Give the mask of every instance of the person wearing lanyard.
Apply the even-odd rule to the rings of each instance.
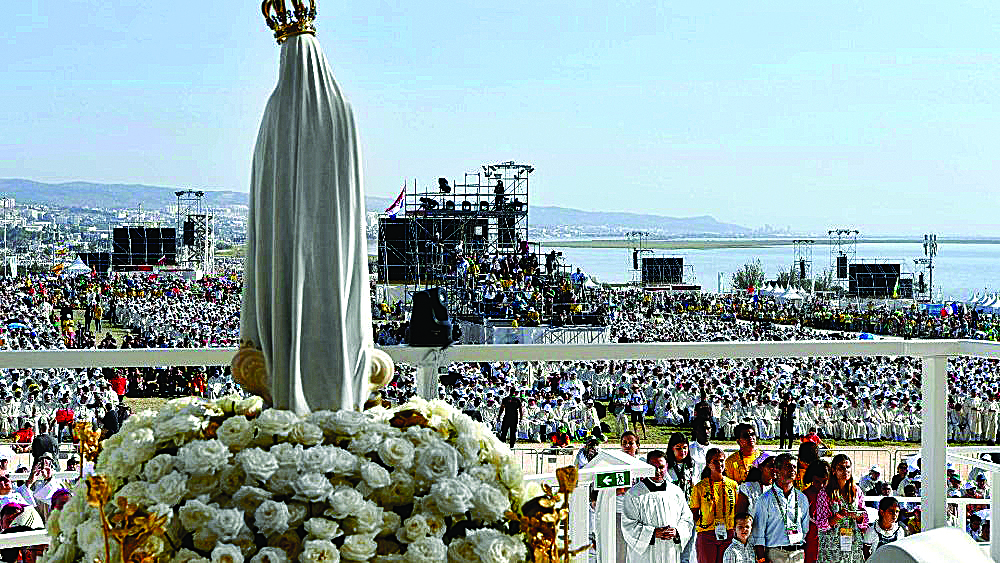
[[[756,503],[754,511],[754,523],[751,541],[754,545],[758,559],[771,563],[802,563],[804,559],[804,540],[809,528],[809,504],[805,495],[793,486],[796,473],[795,456],[783,452],[775,460],[776,477],[774,485],[763,493]]]
[[[739,450],[728,457],[725,462],[725,474],[739,484],[744,482],[750,467],[758,466],[769,455],[756,448],[757,440],[757,433],[750,424],[743,423],[736,426],[735,431]]]
[[[707,453],[706,458],[709,475],[694,486],[690,500],[690,505],[696,520],[696,548],[698,563],[721,563],[723,555],[733,538],[735,507],[738,486],[735,481],[723,475],[725,455],[721,449],[714,448]]]
[[[861,563],[865,560],[862,548],[862,538],[868,527],[868,518],[860,488],[855,485],[851,473],[851,460],[847,455],[837,454],[831,464],[831,477],[827,485],[817,496],[817,504],[815,515],[819,531],[818,538],[818,563]]]

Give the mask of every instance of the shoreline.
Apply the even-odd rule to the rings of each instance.
[[[796,239],[739,239],[737,240],[645,240],[642,244],[643,248],[662,250],[705,250],[720,249],[765,248],[784,246],[791,246]],[[538,241],[541,246],[552,248],[627,249],[637,247],[637,242],[633,240],[621,239],[561,240],[560,239]],[[870,244],[908,244],[921,245],[922,241],[915,238],[892,238],[890,239],[870,239],[858,241],[857,245]],[[1000,238],[970,239],[966,238],[938,239],[939,244],[1000,244]],[[829,241],[814,239],[817,246],[829,246]]]

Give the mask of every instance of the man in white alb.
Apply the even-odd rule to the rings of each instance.
[[[626,544],[629,563],[678,563],[684,547],[691,540],[694,523],[692,513],[681,489],[665,479],[667,464],[664,451],[654,450],[647,454],[647,462],[656,468],[656,473],[651,478],[643,478],[624,495],[622,507],[622,531]]]

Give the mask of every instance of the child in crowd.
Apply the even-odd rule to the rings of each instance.
[[[878,520],[876,524],[869,526],[863,537],[863,547],[866,560],[871,554],[881,546],[893,542],[906,536],[906,529],[898,523],[900,509],[898,501],[892,496],[882,498],[878,506]]]
[[[739,512],[734,518],[734,539],[726,549],[723,554],[722,563],[755,563],[757,560],[753,545],[749,544],[749,539],[751,532],[753,517],[745,512]]]

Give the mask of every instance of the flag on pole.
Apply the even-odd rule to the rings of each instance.
[[[166,264],[166,258],[165,254],[161,256],[161,258],[157,261],[157,265],[162,266]]]
[[[899,283],[899,279],[897,276],[895,283],[892,294],[892,298],[895,299],[899,298],[898,297]]]
[[[406,185],[404,181],[404,185],[396,200],[385,211],[391,218],[395,218],[402,208],[406,189]]]

